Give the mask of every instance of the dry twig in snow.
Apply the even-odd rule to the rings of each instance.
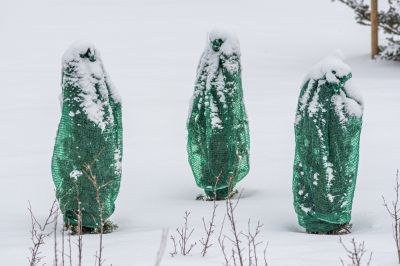
[[[351,247],[349,248],[343,243],[342,238],[340,238],[340,242],[346,252],[347,257],[349,261],[346,265],[342,258],[340,260],[342,265],[345,266],[362,266],[363,258],[363,257],[367,251],[366,251],[364,242],[363,242],[359,244],[356,242],[354,238],[352,238],[351,243]],[[369,259],[365,265],[369,266],[372,258],[372,253],[371,251],[369,258]]]
[[[29,259],[30,266],[34,266],[39,264],[43,258],[42,254],[40,250],[41,246],[44,245],[44,241],[46,237],[50,236],[52,232],[46,232],[46,229],[57,220],[58,214],[59,209],[56,200],[54,200],[51,207],[48,215],[43,223],[40,223],[35,216],[31,206],[30,202],[28,202],[29,205],[28,210],[30,214],[31,222],[31,235],[32,247],[29,248],[31,255]]]

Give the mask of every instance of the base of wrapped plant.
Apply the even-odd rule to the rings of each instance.
[[[337,228],[326,232],[322,231],[313,231],[307,230],[307,233],[312,234],[329,235],[343,235],[350,234],[351,232],[352,224],[348,223],[339,225],[338,226]]]
[[[229,192],[228,188],[225,188],[223,189],[216,190],[216,194],[215,195],[214,191],[206,191],[205,189],[205,194],[201,194],[196,197],[196,200],[211,201],[218,200],[216,201],[225,200],[229,198],[232,198],[239,193],[237,189],[232,190],[234,191]]]
[[[118,229],[118,225],[109,220],[108,220],[103,224],[103,228],[102,233],[105,234],[111,233]],[[80,234],[100,234],[101,232],[101,228],[96,228],[82,226]],[[70,231],[72,235],[77,235],[79,232],[79,227],[76,225],[66,224],[63,230]]]

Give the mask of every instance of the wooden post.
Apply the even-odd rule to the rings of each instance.
[[[371,57],[373,60],[378,53],[378,0],[371,0]]]

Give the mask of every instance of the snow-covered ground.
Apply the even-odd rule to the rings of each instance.
[[[365,243],[367,249],[374,252],[372,265],[396,265],[397,260],[391,233],[391,221],[382,205],[381,194],[391,199],[396,170],[400,165],[400,85],[399,64],[369,60],[369,28],[355,24],[353,12],[343,5],[326,0],[297,1],[165,0],[73,0],[65,1],[43,0],[2,0],[0,4],[0,76],[3,100],[0,106],[0,200],[2,208],[0,223],[0,265],[27,265],[30,223],[27,207],[29,199],[38,217],[44,218],[54,197],[50,168],[50,161],[60,114],[59,102],[62,53],[75,40],[93,41],[101,52],[106,68],[123,99],[124,141],[123,175],[120,193],[112,220],[119,225],[119,230],[104,237],[106,265],[153,265],[161,236],[161,228],[169,227],[171,231],[182,224],[184,211],[191,211],[190,224],[195,227],[193,241],[204,236],[201,218],[210,216],[212,203],[195,201],[195,196],[201,192],[196,186],[187,160],[185,124],[198,61],[205,44],[206,32],[216,25],[236,31],[241,43],[245,102],[250,122],[251,138],[251,172],[239,185],[244,194],[237,210],[238,225],[245,230],[249,218],[263,222],[263,238],[269,242],[268,259],[271,265],[340,265],[339,258],[346,256],[336,236],[308,235],[298,226],[292,205],[291,179],[294,150],[293,124],[300,86],[306,73],[317,61],[340,48],[347,57],[346,62],[352,67],[354,79],[363,95],[365,104],[359,173],[353,210],[353,234],[343,237],[346,243],[353,237]],[[190,256],[171,258],[168,254],[172,247],[169,241],[162,265],[220,265],[223,261],[214,236],[214,245],[205,259],[199,255],[200,247],[196,247]],[[92,265],[98,241],[97,236],[84,236],[85,265]],[[52,239],[43,249],[48,265],[52,264]],[[220,204],[217,215],[218,225],[224,214],[224,205]]]

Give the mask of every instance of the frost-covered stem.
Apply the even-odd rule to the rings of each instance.
[[[236,255],[235,249],[233,247],[232,249],[232,258],[234,265],[235,266],[237,266]]]
[[[156,261],[155,266],[160,266],[162,258],[164,254],[167,243],[168,234],[169,230],[167,228],[163,228],[162,231],[162,235],[159,249],[157,253]]]
[[[72,252],[71,237],[71,233],[69,233],[68,237],[69,253],[69,264],[70,266],[74,265],[72,263]]]
[[[257,247],[263,243],[262,241],[258,242],[257,239],[260,233],[263,226],[264,225],[259,222],[261,221],[258,221],[254,234],[251,231],[251,221],[249,218],[248,223],[248,233],[244,234],[248,240],[249,264],[250,266],[253,265],[253,258],[254,260],[254,266],[258,266],[258,262]]]
[[[83,248],[82,229],[82,210],[80,198],[80,194],[78,184],[77,187],[77,196],[78,210],[77,229],[78,241],[77,245],[78,249],[78,266],[81,266],[82,264],[82,252]]]
[[[400,188],[399,177],[399,170],[397,170],[396,175],[396,183],[394,187],[395,193],[395,200],[391,202],[392,204],[390,208],[383,196],[382,195],[383,200],[383,204],[392,219],[392,227],[394,240],[395,240],[398,259],[398,263],[400,264],[400,218],[399,197]]]
[[[99,209],[100,221],[100,229],[99,244],[99,248],[98,255],[95,256],[97,261],[96,265],[101,266],[103,263],[102,257],[103,247],[104,222],[103,219],[103,205],[100,196],[100,190],[110,184],[108,183],[104,184],[100,187],[97,181],[97,177],[93,174],[92,167],[94,166],[105,149],[104,147],[103,147],[94,158],[92,162],[89,164],[84,165],[84,172],[95,189],[96,193],[96,197],[95,197],[97,205]]]
[[[192,249],[197,243],[195,242],[189,245],[188,246],[188,242],[194,230],[194,227],[189,233],[188,222],[188,218],[191,212],[185,211],[184,222],[184,224],[181,229],[177,228],[176,230],[178,233],[180,237],[180,239],[178,242],[180,246],[181,252],[181,254],[185,256],[190,253],[190,252]]]
[[[61,234],[62,238],[62,242],[61,245],[62,243],[61,254],[61,265],[64,266],[65,266],[65,229],[64,231],[65,227],[65,224],[63,223]]]
[[[172,252],[170,252],[171,257],[175,257],[173,256],[177,255],[177,246],[175,238],[172,234],[170,237],[170,238],[173,243],[174,249]]]
[[[348,248],[343,242],[341,238],[339,240],[347,255],[347,259],[348,257],[350,261],[352,263],[347,265],[350,266],[362,266],[362,261],[363,257],[367,251],[366,251],[365,247],[365,243],[363,241],[361,244],[357,244],[357,243],[354,238],[352,238],[351,243],[351,248]],[[372,259],[372,253],[371,251],[369,258],[369,259],[366,264],[366,266],[369,266]],[[341,258],[340,260],[342,265],[345,266],[345,262]]]
[[[218,182],[219,184],[219,179],[220,177],[218,175],[214,188],[213,208],[211,219],[211,222],[210,220],[207,228],[206,223],[204,217],[202,218],[203,224],[206,234],[206,240],[204,241],[203,239],[199,241],[202,244],[203,248],[201,253],[203,257],[205,256],[208,249],[209,248],[213,245],[209,243],[210,241],[211,236],[214,232],[215,224],[216,210],[218,205],[216,203],[216,189]]]
[[[268,241],[264,249],[263,254],[264,262],[264,266],[268,266],[267,257],[267,255]]]
[[[253,262],[252,257],[253,259],[252,255],[251,242],[249,238],[248,241],[248,266],[252,266]],[[247,235],[246,237],[248,237]]]
[[[222,222],[220,231],[219,235],[218,240],[219,245],[224,256],[225,264],[223,265],[228,266],[229,266],[229,261],[228,257],[226,253],[225,247],[225,243],[226,236],[222,236],[222,234],[226,218],[226,215],[225,215]]]
[[[99,243],[99,247],[98,256],[96,253],[97,266],[101,266],[103,262],[102,260],[103,242],[103,225],[104,225],[102,212],[103,214],[103,206],[100,197],[100,189],[105,186],[104,185],[100,187],[97,182],[97,177],[93,174],[92,169],[92,165],[86,165],[84,166],[85,170],[85,173],[88,177],[90,181],[95,189],[96,193],[96,201],[98,205],[100,216],[100,230]]]
[[[57,243],[57,232],[58,218],[58,214],[57,214],[55,219],[54,222],[54,265],[57,266],[58,266],[58,260]]]
[[[57,202],[58,201],[54,200],[50,209],[49,214],[46,218],[43,224],[39,223],[34,214],[31,205],[29,201],[28,202],[29,205],[28,210],[30,214],[31,222],[31,239],[33,246],[29,249],[32,256],[28,259],[31,266],[38,265],[43,258],[41,255],[40,247],[44,244],[44,239],[52,234],[50,233],[44,233],[47,227],[54,223],[57,218],[58,210]]]
[[[243,260],[242,251],[240,245],[241,242],[239,238],[240,232],[238,232],[234,215],[234,212],[240,200],[241,194],[242,193],[240,193],[236,202],[234,206],[231,197],[228,196],[226,200],[226,213],[230,224],[234,239],[232,241],[234,244],[239,261],[239,265],[241,266],[245,265],[243,264]],[[229,181],[229,188],[231,188],[232,178],[230,178]],[[230,195],[231,191],[230,190],[228,195]]]

